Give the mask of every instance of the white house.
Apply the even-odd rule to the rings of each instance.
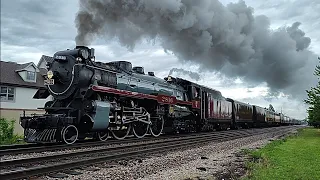
[[[0,96],[0,112],[1,118],[5,118],[9,120],[14,119],[15,121],[15,132],[21,135],[23,134],[23,130],[19,123],[19,117],[25,112],[26,114],[37,113],[44,113],[44,111],[37,108],[44,107],[44,104],[53,98],[50,96],[46,99],[34,99],[33,97],[39,88],[44,88],[44,76],[47,70],[42,67],[44,66],[38,67],[32,62],[23,64],[19,64],[15,62],[8,62],[0,61],[0,89],[1,87]],[[50,60],[50,57],[44,55],[39,61],[45,61],[41,59]]]

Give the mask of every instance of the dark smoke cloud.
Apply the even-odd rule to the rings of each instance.
[[[262,15],[254,17],[252,8],[247,6],[244,1],[229,4],[225,7],[217,0],[100,0],[82,0],[80,4],[80,9],[75,21],[78,32],[76,39],[76,45],[88,45],[99,37],[103,37],[107,40],[115,39],[130,50],[134,49],[135,45],[144,39],[159,41],[166,51],[170,51],[182,61],[190,61],[201,65],[201,70],[214,71],[219,71],[227,76],[232,78],[240,76],[248,83],[266,82],[273,93],[281,91],[294,97],[304,96],[305,92],[314,82],[312,73],[317,62],[315,54],[307,50],[312,40],[299,28],[301,22],[296,22],[288,27],[282,27],[274,31],[270,29],[270,23],[268,17]]]
[[[192,79],[196,81],[199,81],[200,79],[200,74],[195,72],[190,71],[179,68],[173,68],[169,71],[169,75],[172,75],[174,71],[175,72],[180,73],[187,75]]]

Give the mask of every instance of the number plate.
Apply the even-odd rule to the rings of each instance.
[[[44,85],[54,85],[54,79],[45,79],[44,81]]]
[[[157,100],[159,103],[170,104],[176,104],[177,102],[176,97],[169,96],[163,95],[159,95],[157,96]]]

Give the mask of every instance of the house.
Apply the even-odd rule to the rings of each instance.
[[[23,64],[19,64],[15,62],[10,62],[0,61],[0,89],[1,87],[0,96],[0,113],[1,117],[9,120],[14,119],[15,121],[15,133],[21,135],[23,134],[23,130],[19,123],[19,118],[25,111],[25,114],[40,113],[44,113],[44,111],[37,108],[44,107],[44,104],[53,98],[50,96],[46,99],[33,99],[33,97],[39,88],[44,88],[44,75],[47,73],[44,65],[38,62],[39,67],[32,62]],[[49,61],[52,60],[51,57],[46,56],[42,56],[39,62]]]

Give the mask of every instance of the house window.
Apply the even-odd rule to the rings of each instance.
[[[30,80],[35,80],[35,72],[29,71],[27,71],[27,79]]]
[[[10,87],[3,87],[2,85],[0,93],[1,101],[14,101],[14,97],[15,93],[14,92],[14,88]]]

